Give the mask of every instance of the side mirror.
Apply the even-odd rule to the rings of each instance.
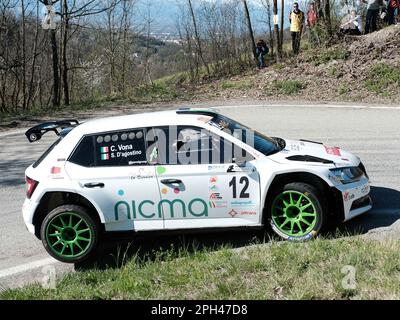
[[[233,163],[237,164],[240,167],[245,167],[246,165],[247,160],[246,157],[237,157],[232,159]]]

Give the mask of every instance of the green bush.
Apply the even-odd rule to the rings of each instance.
[[[310,59],[316,67],[317,66],[323,64],[325,64],[331,61],[338,60],[346,60],[349,56],[349,52],[343,48],[337,47],[339,48],[331,48],[324,50],[320,48],[312,54],[311,53]]]
[[[293,94],[295,94],[299,92],[306,87],[305,86],[305,85],[299,81],[295,80],[274,80],[273,85],[280,93],[288,95]]]
[[[349,93],[350,91],[349,87],[346,85],[340,85],[338,88],[337,92],[341,95],[343,95]]]
[[[178,97],[178,93],[172,85],[168,85],[164,82],[158,82],[151,85],[141,85],[134,89],[133,93],[130,99],[133,102],[147,103],[164,101],[168,101]]]
[[[277,70],[275,71],[280,71],[284,69],[285,68],[285,64],[281,63],[277,63],[273,65],[273,69]]]
[[[229,89],[244,90],[249,89],[252,87],[252,83],[249,81],[243,80],[239,81],[235,81],[225,80],[220,83],[221,88],[224,89]]]
[[[366,89],[375,93],[382,94],[389,94],[389,89],[393,86],[395,87],[400,85],[400,69],[387,65],[386,63],[380,62],[380,63],[373,65],[368,72],[367,78],[364,82]]]
[[[328,71],[329,75],[333,77],[337,77],[336,76],[338,72],[337,68],[333,66],[334,67],[329,68]]]

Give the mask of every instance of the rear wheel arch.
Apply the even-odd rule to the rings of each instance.
[[[276,175],[273,180],[268,189],[265,199],[263,211],[263,216],[262,221],[264,225],[267,221],[267,210],[268,204],[272,202],[277,192],[283,188],[287,184],[296,182],[309,184],[315,187],[326,200],[328,213],[330,218],[330,222],[334,224],[338,222],[342,222],[344,219],[344,212],[341,192],[335,188],[330,186],[320,177],[312,173],[306,172],[295,172],[293,173],[288,173]]]
[[[91,201],[81,195],[77,193],[60,191],[46,192],[41,199],[38,206],[35,211],[33,218],[33,224],[35,227],[35,236],[40,239],[40,229],[43,222],[46,216],[54,209],[60,206],[65,205],[77,205],[82,207],[86,209],[88,214],[97,221],[103,232],[104,230],[104,226],[101,222],[101,219],[98,211]]]

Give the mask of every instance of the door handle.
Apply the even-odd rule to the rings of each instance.
[[[181,184],[182,182],[182,180],[178,179],[165,179],[161,180],[161,183],[166,184]]]
[[[105,184],[104,186],[104,183],[98,182],[94,183],[88,183],[84,184],[84,187],[87,188],[104,188]]]

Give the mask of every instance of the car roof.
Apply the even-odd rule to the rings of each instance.
[[[207,109],[193,109],[185,108],[185,109],[162,111],[135,114],[102,118],[90,120],[82,123],[82,124],[75,128],[74,133],[88,134],[93,133],[120,130],[125,129],[155,126],[176,125],[198,125],[204,122],[204,117],[208,116],[210,117],[218,114],[215,110]]]

